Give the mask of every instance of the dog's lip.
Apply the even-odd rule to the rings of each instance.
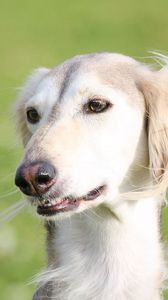
[[[58,213],[63,212],[71,211],[75,209],[79,206],[81,201],[90,201],[94,200],[100,196],[104,191],[106,187],[105,185],[102,185],[92,190],[87,194],[84,196],[78,197],[68,196],[61,199],[43,199],[37,207],[37,213],[41,215],[48,216],[50,216]]]

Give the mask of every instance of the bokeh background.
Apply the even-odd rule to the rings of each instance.
[[[22,196],[15,189],[13,182],[15,169],[21,157],[22,150],[15,128],[12,113],[12,107],[16,97],[18,87],[22,85],[27,75],[35,68],[41,66],[51,67],[74,55],[98,51],[109,51],[123,53],[134,57],[144,62],[152,63],[148,50],[168,51],[168,0],[142,0],[138,1],[132,0],[125,1],[119,0],[115,1],[111,0],[70,0],[31,0],[27,1],[19,0],[0,0],[0,211],[20,200]],[[40,222],[34,215],[31,209],[26,209],[11,221],[2,225],[2,213],[0,213],[0,300],[30,300],[35,286],[27,284],[32,277],[45,266],[46,258],[44,248],[45,233]],[[162,237],[167,240],[168,234],[167,209],[163,209]]]

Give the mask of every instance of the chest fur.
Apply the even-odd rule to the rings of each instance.
[[[121,223],[116,220],[100,220],[97,222],[88,216],[87,218],[77,217],[70,221],[68,220],[62,223],[60,227],[51,231],[49,235],[48,243],[50,278],[52,282],[52,298],[58,300],[105,300],[150,300],[159,299],[160,276],[161,272],[160,268],[162,256],[161,255],[159,240],[156,235],[151,238],[150,228],[146,228],[138,223],[131,226],[131,220]],[[151,220],[153,226],[157,226],[157,221]]]

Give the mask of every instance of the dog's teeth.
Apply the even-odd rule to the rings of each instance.
[[[38,205],[46,207],[49,207],[57,204],[57,202],[58,201],[54,200],[43,199],[42,201],[38,201]]]
[[[41,206],[51,206],[51,204],[49,200],[47,199],[43,199],[41,202],[39,199],[38,204]]]
[[[54,200],[51,200],[51,205],[55,205],[59,202],[58,201]]]
[[[61,207],[59,208],[64,208],[66,206],[65,203],[65,199],[56,199],[58,200],[54,199],[43,199],[42,201],[38,200],[38,205],[41,206],[45,207],[49,207],[53,206],[58,205]]]
[[[47,199],[45,199],[44,202],[46,204],[50,204],[50,201]]]
[[[59,205],[59,209],[65,208],[67,206],[65,205]]]

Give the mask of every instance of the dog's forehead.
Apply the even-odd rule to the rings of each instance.
[[[89,84],[91,78],[97,80],[102,84],[111,85],[113,88],[129,91],[129,87],[134,84],[134,78],[133,74],[138,64],[135,60],[129,57],[117,54],[105,53],[100,53],[88,55],[78,56],[69,60],[55,68],[51,72],[55,82],[55,85],[59,91],[58,99],[61,100],[71,85],[78,81],[78,82],[82,83],[82,78],[85,85]],[[82,88],[81,87],[80,83],[78,88]]]
[[[52,69],[44,78],[40,83],[36,90],[36,94],[34,98],[43,98],[47,99],[52,106],[62,102],[62,100],[68,98],[67,95],[78,93],[82,93],[86,90],[96,94],[98,90],[98,94],[103,85],[110,87],[114,90],[120,91],[130,95],[136,93],[135,78],[134,74],[136,70],[139,63],[133,59],[129,57],[118,54],[104,53],[97,53],[99,54],[84,55],[75,57],[63,63]]]

